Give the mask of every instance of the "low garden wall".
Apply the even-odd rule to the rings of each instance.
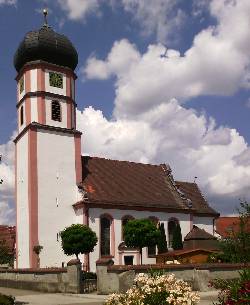
[[[26,269],[0,269],[0,287],[5,287],[23,289],[34,290],[46,292],[54,292],[77,293],[81,293],[81,266],[80,262],[76,260],[73,260],[68,263],[67,268],[56,268]]]
[[[150,265],[136,265],[130,266],[118,265],[114,265],[112,260],[101,261],[97,261],[97,292],[100,294],[108,294],[118,292],[124,292],[132,286],[136,273],[147,273],[153,270],[156,271],[160,271],[164,273],[174,273],[177,278],[182,279],[188,282],[194,290],[201,291],[207,291],[213,289],[209,287],[209,282],[213,279],[217,278],[226,279],[239,278],[239,271],[245,268],[250,268],[250,264],[246,265],[242,264],[227,264],[223,263],[217,264],[185,264],[180,265],[174,264],[164,265],[160,264]]]

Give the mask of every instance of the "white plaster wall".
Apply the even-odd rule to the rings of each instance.
[[[76,201],[78,191],[76,186],[75,167],[75,153],[74,136],[70,134],[46,131],[39,131],[37,139],[38,143],[37,149],[38,155],[38,228],[39,244],[44,247],[40,255],[41,263],[41,267],[52,266],[61,266],[62,262],[66,263],[72,258],[63,254],[61,247],[61,240],[57,241],[57,234],[66,227],[77,221],[82,222],[80,215],[76,216],[72,206]]]
[[[98,237],[98,240],[100,239],[100,220],[99,218],[101,215],[106,213],[111,215],[114,219],[115,229],[115,255],[114,259],[115,265],[119,263],[118,247],[121,242],[121,219],[126,215],[130,215],[137,219],[143,218],[147,218],[151,216],[158,217],[159,221],[164,223],[166,234],[168,240],[168,235],[167,228],[168,220],[173,217],[178,219],[180,223],[183,238],[189,233],[190,229],[190,218],[188,214],[169,213],[159,212],[140,211],[126,210],[103,209],[99,208],[94,208],[89,210],[89,225],[92,230],[95,231]],[[95,264],[99,257],[100,250],[99,243],[95,248],[94,252],[90,254],[90,267],[91,271],[95,271],[96,267]],[[146,247],[143,251],[143,262],[148,264],[155,263],[155,258],[148,258],[147,256]]]
[[[31,122],[38,122],[38,114],[37,101],[37,97],[30,97],[31,111]]]
[[[213,235],[213,217],[208,217],[194,216],[193,220],[193,224]]]
[[[30,70],[30,74],[31,78],[30,76],[31,82],[31,92],[36,92],[37,90],[37,69],[32,69]]]
[[[17,212],[16,210],[17,216],[17,225],[18,255],[18,268],[29,268],[29,217],[28,194],[28,133],[26,133],[19,140],[16,145],[17,145],[17,173],[16,171],[17,179]]]
[[[66,95],[66,74],[51,70],[45,70],[45,91],[50,92],[55,94]],[[63,75],[63,88],[59,88],[51,86],[50,87],[49,78],[49,72],[53,72],[58,73]]]
[[[60,99],[56,99],[59,103],[60,101],[61,109],[61,122],[52,120],[51,117],[51,104],[53,99],[49,98],[46,97],[45,99],[46,117],[46,125],[54,126],[63,128],[67,128],[67,104],[65,100]]]

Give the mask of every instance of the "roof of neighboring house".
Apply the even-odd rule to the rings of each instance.
[[[219,217],[216,221],[215,226],[216,224],[216,231],[221,237],[225,237],[229,236],[232,232],[238,232],[239,228],[240,219],[236,216],[232,216],[234,217]],[[250,231],[250,218],[249,220],[246,227],[246,229],[249,233]]]
[[[0,241],[5,241],[6,243],[6,247],[7,245],[10,250],[10,253],[14,253],[15,248],[16,236],[16,227],[14,226],[0,225]]]
[[[200,228],[194,225],[191,231],[185,236],[184,241],[191,240],[216,240],[217,238],[203,229]]]
[[[188,213],[192,212],[195,214],[208,214],[214,216],[219,214],[209,207],[205,200],[202,196],[196,184],[186,183],[189,194],[193,190],[196,194],[192,194],[191,200],[194,201],[191,209],[187,199],[177,187],[171,174],[171,170],[169,166],[164,164],[158,165],[145,164],[125,161],[111,160],[103,158],[93,157],[82,157],[83,171],[83,187],[87,194],[89,204],[98,204],[131,209],[135,208],[166,209],[185,212]]]

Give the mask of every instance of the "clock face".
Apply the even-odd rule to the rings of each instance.
[[[62,89],[63,87],[63,75],[59,73],[53,72],[49,72],[49,80],[50,86],[60,88]]]
[[[22,77],[19,81],[19,90],[20,94],[23,92],[24,88],[24,78],[22,75]]]

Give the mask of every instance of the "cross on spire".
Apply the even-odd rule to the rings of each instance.
[[[47,14],[48,16],[48,9],[43,9],[44,21],[44,26],[47,26],[48,28]]]

